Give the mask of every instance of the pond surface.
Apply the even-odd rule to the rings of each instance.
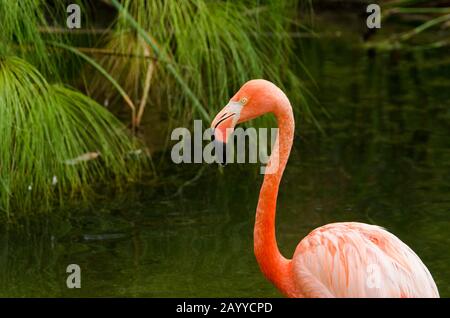
[[[352,39],[330,38],[306,41],[301,53],[318,86],[314,91],[331,116],[320,118],[326,136],[298,118],[295,144],[280,190],[277,220],[277,235],[281,251],[290,258],[299,241],[313,229],[327,223],[343,221],[357,221],[381,225],[403,240],[419,255],[430,270],[442,296],[450,297],[450,78],[449,55],[442,52],[389,53],[372,56],[355,46]],[[205,167],[200,178],[194,186],[186,187],[182,195],[174,196],[175,188],[144,186],[86,209],[68,219],[42,221],[39,226],[30,223],[27,235],[0,231],[0,296],[51,296],[234,297],[280,297],[279,293],[261,274],[254,257],[252,236],[255,209],[262,179],[257,166],[241,167],[229,165],[221,172],[214,166]],[[66,266],[72,263],[80,265],[82,272],[82,288],[77,290],[66,289]]]

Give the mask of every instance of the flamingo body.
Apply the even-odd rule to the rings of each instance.
[[[267,113],[273,113],[277,119],[279,132],[266,169],[269,173],[265,174],[263,183],[261,187],[256,212],[254,232],[254,250],[257,261],[263,274],[285,295],[291,297],[439,297],[438,289],[429,271],[416,254],[397,237],[380,227],[356,222],[334,223],[317,228],[308,235],[299,243],[291,260],[283,257],[278,248],[275,231],[275,220],[277,200],[280,182],[289,157],[293,142],[295,123],[292,108],[288,99],[281,89],[269,81],[259,79],[247,82],[231,99],[229,103],[215,118],[212,123],[216,139],[221,143],[226,143],[230,134],[228,130],[233,129],[236,124],[247,121]]]
[[[387,297],[391,298],[404,297],[439,297],[438,291],[430,273],[419,257],[405,244],[395,236],[382,228],[377,226],[354,222],[347,222],[343,223],[333,223],[315,229],[298,244],[292,260],[292,279],[296,282],[295,291],[291,296],[314,297]]]

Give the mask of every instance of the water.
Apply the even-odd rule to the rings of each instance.
[[[320,102],[329,110],[330,118],[320,118],[327,136],[322,135],[298,118],[295,145],[282,184],[278,202],[277,233],[281,252],[290,257],[298,242],[314,228],[331,222],[358,221],[384,226],[406,243],[420,256],[431,272],[442,296],[450,297],[449,215],[450,211],[450,64],[444,52],[396,53],[369,57],[367,53],[352,46],[352,39],[330,39],[308,41],[302,53],[310,70],[318,84]],[[280,293],[261,275],[254,257],[252,235],[255,209],[262,178],[254,165],[244,168],[230,165],[220,173],[215,166],[206,167],[197,185],[186,188],[181,196],[171,197],[176,189],[173,185],[143,186],[110,200],[101,200],[93,208],[82,208],[70,218],[46,220],[28,225],[29,235],[0,231],[0,296],[70,296],[214,297],[279,297]],[[66,266],[71,263],[80,264],[82,271],[82,288],[77,290],[66,289]],[[178,171],[180,167],[168,167]]]

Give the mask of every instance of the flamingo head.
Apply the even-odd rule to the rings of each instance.
[[[226,106],[218,113],[212,122],[211,127],[214,131],[214,142],[223,149],[233,132],[236,125],[261,116],[266,113],[272,112],[277,103],[276,97],[278,92],[283,92],[271,82],[261,79],[257,79],[246,82],[230,100]],[[219,158],[219,162],[223,163],[227,160],[223,158]]]

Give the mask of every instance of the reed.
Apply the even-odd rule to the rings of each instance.
[[[309,1],[282,2],[269,0],[262,3],[255,1],[235,1],[231,2],[196,0],[178,2],[168,1],[120,1],[112,0],[112,4],[117,8],[119,15],[112,32],[108,32],[103,44],[106,50],[121,53],[121,56],[108,54],[101,57],[98,61],[130,94],[143,113],[143,98],[149,105],[148,109],[163,109],[168,112],[173,124],[185,124],[195,118],[210,119],[211,115],[224,105],[232,93],[246,81],[252,78],[267,78],[281,86],[286,86],[291,89],[293,102],[307,119],[314,119],[314,114],[299,75],[292,70],[292,65],[299,62],[293,51],[293,40],[289,35],[290,29],[300,27],[293,22],[299,3],[306,5]],[[114,98],[111,82],[106,82],[99,77],[92,81],[92,91],[104,98]],[[145,80],[149,73],[151,68],[151,81]],[[145,58],[134,58],[130,56],[140,56]]]
[[[11,221],[25,215],[45,211],[55,203],[63,204],[66,197],[75,195],[82,198],[96,185],[103,183],[113,184],[120,187],[122,181],[137,178],[142,163],[134,159],[132,153],[139,146],[136,140],[130,137],[123,125],[110,113],[93,100],[79,92],[60,84],[49,84],[36,68],[22,59],[15,57],[0,57],[0,133],[2,139],[0,149],[0,218]]]

